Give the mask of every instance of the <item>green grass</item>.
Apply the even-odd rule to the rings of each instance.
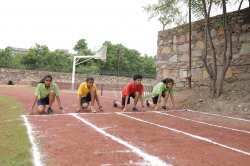
[[[0,129],[1,127],[0,134],[0,165],[3,166],[21,165],[26,166],[32,166],[33,164],[31,160],[32,160],[32,156],[30,152],[31,146],[27,132],[27,130],[23,120],[20,116],[20,115],[24,114],[23,104],[17,102],[13,99],[9,97],[0,94]]]
[[[36,87],[0,87],[0,89],[10,89],[23,90],[28,90],[35,91],[36,89]]]
[[[192,89],[198,93],[199,92],[198,88],[194,88]]]

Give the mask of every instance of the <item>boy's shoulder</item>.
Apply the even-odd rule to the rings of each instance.
[[[39,88],[43,87],[44,83],[38,83],[37,87]]]
[[[127,87],[132,87],[130,88],[134,87],[134,82],[132,82],[128,84]],[[139,88],[144,86],[142,85],[144,84],[142,84],[138,85]]]

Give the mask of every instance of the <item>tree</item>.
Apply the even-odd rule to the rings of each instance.
[[[0,49],[0,61],[3,62],[10,62],[14,60],[13,52],[13,48],[8,46],[9,47],[7,47],[4,49]]]
[[[119,64],[119,71],[120,73],[124,72],[129,73],[139,73],[146,74],[155,75],[156,71],[156,67],[154,64],[154,60],[146,55],[145,57],[139,55],[141,55],[138,51],[133,49],[129,49],[121,44],[117,44],[115,45],[113,44],[109,41],[105,41],[102,46],[107,46],[107,59],[105,63],[101,63],[98,67],[102,70],[109,70],[118,71],[118,62]],[[119,54],[120,56],[120,63],[119,60]]]
[[[206,70],[209,75],[210,91],[210,97],[214,97],[218,98],[220,94],[223,81],[232,59],[232,43],[231,38],[239,13],[243,0],[241,0],[239,5],[237,14],[234,23],[231,27],[228,25],[226,9],[226,4],[229,3],[229,0],[170,0],[159,0],[159,3],[155,5],[150,5],[143,7],[146,12],[150,14],[149,19],[156,17],[160,17],[164,16],[166,20],[168,20],[167,25],[174,23],[178,20],[177,25],[185,23],[184,17],[180,17],[181,13],[184,9],[182,8],[191,6],[193,14],[199,18],[203,17],[205,21],[205,26],[204,30],[205,38],[205,53],[203,57],[203,63]],[[212,40],[209,27],[210,20],[210,13],[212,5],[222,7],[223,11],[223,16],[222,20],[221,27],[224,31],[225,45],[224,45],[222,70],[220,76],[219,82],[216,91],[215,85],[217,78],[217,62],[215,50]],[[207,54],[207,41],[208,41],[213,59],[212,67],[208,65],[206,60]],[[226,57],[227,49],[229,50],[229,54],[228,58]],[[231,2],[238,2],[238,0],[230,1]],[[229,47],[227,47],[227,43],[229,43]],[[183,7],[177,7],[181,5]]]
[[[47,59],[48,55],[49,57],[50,52],[47,46],[45,45],[40,45],[36,43],[36,46],[29,49],[28,53],[25,55],[21,57],[21,63],[24,64],[37,65],[41,66],[45,66],[52,65]]]
[[[73,50],[77,52],[77,54],[80,54],[81,51],[84,55],[93,55],[90,53],[92,53],[90,49],[89,50],[85,39],[80,39],[77,43],[73,49]]]

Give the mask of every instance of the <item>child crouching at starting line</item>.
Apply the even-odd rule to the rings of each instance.
[[[44,77],[39,83],[37,86],[35,94],[35,98],[30,110],[30,113],[27,115],[33,115],[33,109],[36,102],[37,102],[37,109],[40,114],[44,112],[45,112],[46,105],[49,105],[47,111],[48,114],[53,114],[53,110],[51,108],[55,98],[56,97],[59,107],[59,114],[63,114],[62,113],[61,101],[59,97],[60,93],[60,91],[58,87],[55,83],[52,83],[52,76],[49,74],[48,74],[44,76]]]
[[[134,111],[138,111],[138,109],[136,107],[139,97],[140,97],[141,104],[142,110],[142,111],[146,110],[144,108],[142,95],[143,93],[143,85],[141,83],[142,79],[142,75],[140,74],[135,74],[133,77],[134,82],[129,83],[124,89],[122,93],[122,101],[121,103],[116,100],[114,100],[113,107],[117,107],[117,106],[122,109],[124,113],[127,109],[127,104],[130,104],[130,97],[133,97],[134,99],[134,105],[132,109]]]
[[[94,108],[94,103],[96,99],[100,111],[105,111],[102,108],[101,104],[100,106],[100,101],[98,95],[97,89],[95,84],[94,83],[94,78],[92,77],[87,77],[86,80],[86,82],[83,82],[80,86],[77,92],[78,93],[78,97],[79,101],[78,100],[79,106],[79,108],[75,111],[78,112],[82,110],[88,108],[89,102],[91,102],[91,109],[92,113],[96,113],[96,110]]]
[[[162,107],[163,110],[167,110],[166,108],[166,104],[168,100],[169,96],[170,96],[172,103],[173,107],[176,108],[175,105],[173,94],[174,92],[173,90],[174,80],[170,78],[166,78],[156,85],[153,89],[152,96],[152,101],[154,102],[151,102],[147,100],[146,103],[147,107],[149,107],[153,108],[157,111],[159,107],[160,99],[161,101],[161,95],[164,99],[164,105]]]

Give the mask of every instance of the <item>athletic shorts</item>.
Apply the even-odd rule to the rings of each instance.
[[[157,103],[159,96],[158,94],[156,97],[152,97],[153,104],[157,104]],[[163,91],[162,93],[162,97],[165,98],[164,92],[166,91]]]
[[[134,93],[129,96],[127,104],[130,104],[130,98],[131,96],[134,100],[135,96]],[[126,98],[123,98],[122,96],[122,100],[121,104],[124,105],[125,105]]]
[[[90,92],[89,92],[86,97],[82,97],[81,101],[81,105],[83,105],[85,103],[89,103],[91,100],[91,96]]]
[[[48,96],[44,98],[37,101],[37,107],[40,105],[45,105],[43,106],[48,105],[49,105],[49,97]]]

